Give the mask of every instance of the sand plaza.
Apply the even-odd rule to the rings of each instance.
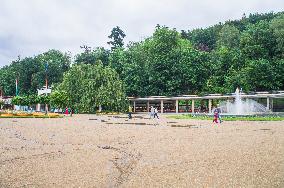
[[[126,115],[74,115],[74,117],[68,117],[52,119],[15,118],[1,119],[0,126],[0,187],[284,187],[284,182],[284,121],[258,122],[234,121],[215,124],[208,120],[184,120],[170,119],[165,115],[161,115],[159,120],[150,118],[145,114],[134,114],[133,119],[129,120]]]

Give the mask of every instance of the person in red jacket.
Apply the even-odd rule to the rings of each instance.
[[[65,115],[67,116],[69,113],[67,106],[65,110]]]
[[[218,112],[217,110],[214,110],[214,116],[213,121],[214,123],[218,123],[218,115],[219,117]]]

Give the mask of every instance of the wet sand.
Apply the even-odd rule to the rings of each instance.
[[[137,115],[133,120],[128,120],[126,115],[116,116],[76,115],[78,116],[56,119],[0,119],[0,187],[284,187],[284,121],[272,122],[225,122],[220,125],[214,124],[210,121],[178,120],[162,117],[158,120],[144,119],[149,116]]]

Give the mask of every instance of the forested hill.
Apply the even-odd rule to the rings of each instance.
[[[242,87],[244,91],[261,91],[284,90],[284,12],[278,13],[256,14],[245,15],[239,20],[232,20],[202,29],[196,29],[189,31],[185,28],[182,32],[163,26],[157,25],[153,35],[142,41],[134,42],[124,45],[123,39],[127,34],[118,27],[113,28],[109,37],[111,50],[100,47],[91,48],[87,46],[82,46],[83,52],[75,56],[74,64],[101,64],[115,69],[124,84],[126,95],[133,96],[168,95],[214,93],[232,93],[237,86]],[[55,86],[62,82],[64,72],[68,71],[72,63],[70,55],[56,50],[51,50],[45,53],[30,57],[19,59],[0,69],[0,89],[7,95],[15,95],[15,79],[18,79],[20,95],[32,94],[45,84],[45,75],[49,80],[49,84]],[[45,66],[48,61],[48,68]]]
[[[233,26],[240,32],[242,32],[247,29],[248,25],[255,24],[261,21],[269,22],[275,18],[279,16],[283,15],[283,12],[275,13],[270,12],[272,13],[261,14],[255,13],[257,14],[250,14],[247,18],[245,14],[243,15],[242,19],[238,20],[231,20],[227,21],[224,23],[219,23],[213,26],[204,29],[200,28],[201,29],[195,29],[191,31],[187,31],[183,30],[181,32],[182,37],[187,39],[191,41],[198,49],[203,50],[209,51],[218,47],[217,42],[219,40],[220,36],[219,34],[222,29],[224,25],[228,25]]]

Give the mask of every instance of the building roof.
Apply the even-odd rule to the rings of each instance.
[[[140,101],[167,100],[192,100],[197,99],[195,100],[206,99],[231,99],[235,98],[235,94],[234,93],[230,95],[213,94],[209,94],[205,96],[189,95],[171,96],[158,96],[140,97],[129,97],[128,99],[131,101]],[[244,94],[246,93],[241,94],[241,98],[280,98],[284,98],[284,92],[275,93],[263,92],[258,92],[255,94]]]

